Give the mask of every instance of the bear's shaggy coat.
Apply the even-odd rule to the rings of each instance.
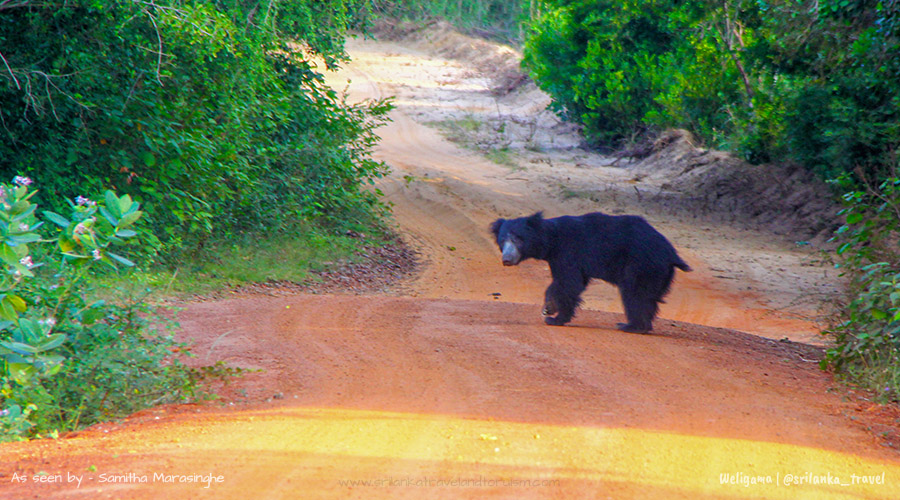
[[[504,266],[513,266],[526,259],[533,258],[548,262],[553,279],[545,294],[545,322],[549,325],[564,325],[572,319],[576,308],[581,302],[581,295],[593,277],[618,286],[628,322],[618,324],[619,329],[629,332],[646,333],[650,331],[660,303],[669,290],[676,268],[686,271],[692,270],[679,256],[669,241],[640,216],[611,216],[597,212],[578,216],[568,216],[546,219],[539,212],[531,216],[508,220],[499,218],[490,226],[501,252]]]

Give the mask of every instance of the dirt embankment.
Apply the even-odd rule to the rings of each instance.
[[[753,165],[739,159],[729,153],[705,149],[697,146],[697,141],[689,132],[682,130],[670,130],[660,135],[653,143],[648,155],[627,168],[638,173],[659,178],[661,182],[658,195],[648,194],[649,199],[665,208],[673,208],[699,214],[708,219],[747,226],[781,236],[789,236],[797,242],[804,238],[818,245],[825,244],[840,224],[838,205],[833,200],[834,195],[822,181],[800,167],[792,164],[775,164]]]
[[[447,22],[436,20],[424,25],[383,19],[377,22],[373,29],[379,39],[400,42],[407,44],[421,44],[427,46],[430,52],[444,58],[460,61],[484,75],[488,75],[491,81],[488,87],[492,95],[503,97],[533,82],[521,68],[521,53],[512,47],[462,34]]]

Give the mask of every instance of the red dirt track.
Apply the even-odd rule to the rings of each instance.
[[[545,327],[539,312],[550,273],[540,261],[504,269],[487,227],[492,219],[544,210],[547,216],[606,209],[583,199],[562,199],[547,187],[553,174],[564,180],[577,170],[512,171],[451,143],[417,121],[399,98],[392,123],[382,129],[378,155],[395,169],[379,186],[393,204],[398,230],[421,255],[420,272],[394,289],[360,295],[247,296],[189,304],[179,316],[185,338],[193,340],[199,362],[221,360],[255,370],[224,390],[223,403],[161,407],[58,439],[0,445],[0,498],[196,498],[413,499],[430,498],[801,499],[900,499],[900,453],[884,445],[879,426],[897,425],[885,410],[861,403],[817,368],[819,348],[776,339],[810,340],[817,325],[773,306],[801,293],[792,275],[806,270],[785,266],[780,286],[763,271],[766,262],[790,262],[794,254],[765,237],[723,228],[705,232],[666,214],[646,214],[696,271],[678,275],[652,335],[627,334],[613,329],[622,316],[615,288],[596,282],[588,290],[585,307],[568,327]],[[356,40],[348,46],[354,60],[335,80],[337,88],[349,77],[351,100],[392,95],[407,75],[451,72],[453,63],[398,44]],[[760,281],[721,279],[730,263],[755,266]],[[420,100],[436,108],[448,103]]]

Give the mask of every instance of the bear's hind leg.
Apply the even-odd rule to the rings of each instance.
[[[622,298],[625,303],[625,310],[628,323],[617,323],[617,329],[625,332],[634,333],[649,333],[652,329],[652,322],[654,314],[652,311],[656,308],[644,300],[637,300],[633,298],[630,300]]]
[[[634,280],[626,279],[620,284],[619,289],[628,322],[616,324],[618,329],[630,333],[649,333],[652,329],[652,322],[658,311],[658,303],[656,298],[646,296],[641,288],[635,285]]]

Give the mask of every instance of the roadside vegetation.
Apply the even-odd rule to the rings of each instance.
[[[270,279],[301,280],[330,261],[352,258],[359,249],[387,237],[383,220],[387,210],[372,185],[387,169],[369,156],[390,105],[388,100],[351,105],[324,84],[323,72],[347,59],[342,47],[347,31],[366,21],[369,3],[361,0],[313,1],[65,0],[22,0],[0,3],[0,176],[5,194],[0,197],[0,249],[4,270],[0,302],[0,441],[50,435],[125,415],[150,405],[199,397],[202,377],[234,373],[225,367],[188,368],[184,365],[185,347],[174,340],[170,312],[151,306],[146,285],[167,286],[169,291],[192,293]]]
[[[851,281],[847,297],[836,307],[826,334],[834,342],[823,365],[890,400],[900,400],[900,207],[900,57],[900,3],[835,0],[739,0],[687,2],[668,0],[615,1],[611,0],[522,0],[510,2],[479,0],[409,2],[401,0],[381,4],[387,14],[421,20],[425,16],[441,16],[470,32],[515,42],[524,49],[524,67],[536,83],[553,98],[553,109],[563,118],[581,124],[585,139],[596,148],[612,151],[632,147],[669,128],[688,129],[708,147],[730,151],[754,164],[785,162],[799,164],[833,186],[835,195],[843,204],[846,224],[835,234],[836,264]]]
[[[427,0],[423,1],[409,0],[388,0],[375,3],[373,11],[376,15],[387,18],[421,22],[437,19],[448,20],[461,30],[476,35],[505,42],[520,43],[530,22],[540,11],[543,4],[542,0]]]
[[[37,192],[28,177],[16,176],[12,183],[0,183],[0,254],[4,271],[0,284],[0,398],[0,441],[32,436],[51,435],[102,420],[122,416],[148,405],[174,401],[195,395],[197,374],[171,355],[184,346],[174,341],[165,321],[138,298],[114,301],[97,298],[92,278],[99,268],[117,269],[131,267],[135,264],[118,249],[140,239],[134,228],[144,214],[139,204],[126,195],[119,197],[109,190],[98,200],[78,196],[65,212],[39,211],[33,200]]]

